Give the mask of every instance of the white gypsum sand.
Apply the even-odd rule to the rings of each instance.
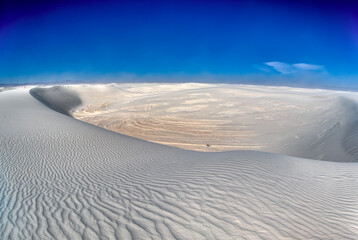
[[[68,86],[67,88],[75,90],[84,102],[74,113],[74,117],[78,119],[106,129],[145,140],[190,150],[205,151],[256,150],[276,153],[299,157],[332,161],[358,161],[358,135],[357,120],[358,110],[353,99],[357,98],[358,94],[325,90],[291,88],[287,87],[254,86],[227,84],[209,84],[187,83],[176,84],[150,83],[138,83],[136,84],[109,84]]]
[[[357,239],[358,232],[358,164],[318,161],[254,151],[237,151],[214,153],[188,151],[148,142],[119,134],[82,122],[48,108],[30,95],[27,90],[19,89],[0,93],[0,239]],[[76,102],[76,95],[64,88],[59,88],[51,93],[37,96],[42,102],[52,103],[52,107],[70,110],[76,104],[61,101],[56,105],[59,95],[71,96]]]

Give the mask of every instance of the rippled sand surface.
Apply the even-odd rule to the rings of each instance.
[[[71,88],[59,87],[43,90],[33,90],[31,96],[25,88],[0,93],[0,239],[358,239],[358,163],[346,163],[311,160],[255,151],[203,152],[188,151],[141,140],[96,127],[53,110],[66,110],[69,116],[82,95]]]

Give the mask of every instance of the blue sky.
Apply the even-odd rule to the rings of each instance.
[[[294,85],[358,87],[358,12],[358,7],[349,1],[174,1],[153,1],[149,2],[129,1],[33,1],[31,5],[26,1],[5,1],[0,16],[0,83],[20,83],[24,82],[77,80],[82,81],[99,79],[153,81],[173,81],[177,78],[181,81],[221,81]]]

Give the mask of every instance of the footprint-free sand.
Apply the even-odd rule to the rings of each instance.
[[[357,94],[322,90],[304,90],[284,88],[262,88],[250,86],[233,86],[230,94],[222,89],[230,86],[198,85],[181,85],[177,89],[166,86],[135,85],[132,90],[129,83],[126,87],[117,85],[60,87],[31,90],[21,88],[0,92],[0,239],[358,239],[358,213],[357,114]],[[184,136],[189,132],[200,140],[192,144],[206,145],[202,148],[213,148],[214,152],[189,151],[143,140],[104,129],[115,117],[119,116],[119,123],[130,117],[124,129],[155,134],[153,141],[162,142],[173,140],[170,134],[182,129],[172,145],[186,141]],[[241,150],[221,152],[224,145],[239,149],[247,149],[247,145],[256,151]],[[95,117],[108,119],[101,124],[94,121]],[[235,141],[221,140],[226,134]],[[143,119],[152,118],[142,123],[138,116],[142,113]],[[123,95],[110,102],[119,91]],[[141,126],[127,127],[135,121]],[[205,138],[214,132],[219,136]],[[163,131],[167,140],[160,136]],[[238,129],[233,127],[240,122]]]

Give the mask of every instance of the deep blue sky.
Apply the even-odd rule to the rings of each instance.
[[[15,83],[33,81],[68,80],[81,80],[103,78],[125,80],[125,76],[131,75],[131,79],[162,79],[175,80],[176,76],[189,81],[208,78],[217,81],[248,82],[277,82],[286,84],[303,82],[307,85],[347,86],[358,87],[358,5],[349,1],[173,1],[75,1],[20,1],[2,0],[0,7],[0,83]]]

